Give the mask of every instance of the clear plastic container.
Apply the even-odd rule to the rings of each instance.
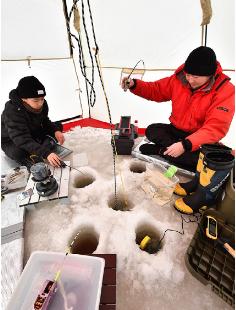
[[[24,187],[27,185],[28,178],[29,174],[27,169],[25,166],[22,166],[15,168],[8,171],[7,172],[5,175],[2,175],[1,180],[1,185],[5,187],[6,189],[11,190],[12,190]]]
[[[105,263],[103,258],[72,254],[66,256],[62,253],[35,251],[31,256],[24,269],[17,286],[8,305],[7,310],[29,310],[34,309],[34,303],[46,280],[54,280],[57,271],[61,269],[61,276],[58,281],[58,287],[56,292],[53,296],[49,306],[50,310],[95,310],[99,309],[100,297]]]
[[[152,170],[148,169],[146,172],[145,182],[142,185],[143,190],[147,193],[156,201],[158,205],[163,205],[169,202],[170,202],[172,196],[176,185],[179,181],[178,177],[174,175],[173,177],[167,178],[164,174],[166,173],[167,169],[159,165],[156,169]]]

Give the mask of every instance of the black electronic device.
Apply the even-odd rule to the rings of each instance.
[[[118,126],[119,134],[121,136],[125,136],[129,137],[131,134],[131,117],[129,116],[123,116],[122,118],[121,116],[120,122]]]
[[[206,235],[208,238],[216,240],[217,238],[217,222],[215,218],[211,216],[208,215],[207,218]]]
[[[116,147],[116,151],[118,155],[129,155],[131,154],[134,143],[134,139],[138,137],[138,128],[132,124],[131,123],[131,116],[121,116],[120,122],[115,126],[116,132],[114,136],[115,145]]]
[[[57,143],[56,143],[53,148],[52,151],[58,155],[61,159],[72,153],[73,151]]]

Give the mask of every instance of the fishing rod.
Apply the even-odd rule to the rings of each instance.
[[[127,91],[128,87],[129,89],[130,83],[130,77],[139,63],[142,62],[144,67],[145,67],[144,61],[143,60],[139,60],[133,68],[128,76],[126,81],[125,82],[125,86],[124,91]]]
[[[62,168],[65,168],[66,166],[70,168],[71,169],[73,169],[83,174],[84,176],[85,174],[83,172],[78,169],[71,166],[65,163],[64,161],[60,160],[60,164]]]
[[[43,285],[34,303],[33,308],[35,310],[48,310],[52,299],[55,294],[57,290],[57,284],[61,276],[62,271],[67,257],[71,252],[71,249],[80,232],[78,232],[70,244],[57,271],[56,272],[53,280],[46,280]]]

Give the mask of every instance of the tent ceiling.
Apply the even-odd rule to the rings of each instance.
[[[2,59],[4,60],[8,59],[13,60],[20,59],[24,59],[28,57],[39,59],[44,58],[63,58],[70,57],[70,51],[62,0],[12,0],[1,0],[2,26]]]
[[[201,32],[202,12],[200,0],[191,1],[187,0],[178,1],[168,0],[163,1],[151,0],[147,2],[140,0],[122,0],[116,1],[104,0],[102,1],[90,1],[96,34],[97,41],[100,49],[101,61],[103,66],[124,67],[132,67],[139,59],[143,59],[147,68],[176,68],[184,61],[191,50],[201,45]],[[224,68],[233,68],[234,64],[234,41],[232,37],[234,20],[234,0],[229,1],[215,0],[212,3],[213,15],[211,22],[208,26],[207,45],[214,48]],[[91,39],[90,45],[94,47],[91,31],[89,26],[90,22],[86,3],[88,2],[84,0],[85,6],[86,20]],[[91,64],[88,53],[86,56],[86,64]],[[79,8],[82,1],[78,1]],[[86,41],[83,48],[87,48]]]

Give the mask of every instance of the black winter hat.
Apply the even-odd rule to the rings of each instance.
[[[36,77],[32,76],[27,76],[25,77],[24,77],[20,80],[16,89],[17,92],[19,97],[22,98],[35,98],[42,97],[46,95],[46,93],[45,89],[43,85]]]
[[[187,59],[184,66],[184,70],[185,72],[193,75],[202,76],[207,76],[214,75],[216,71],[217,65],[216,59],[216,55],[214,51],[211,48],[203,46],[200,46],[192,51],[187,58]]]

